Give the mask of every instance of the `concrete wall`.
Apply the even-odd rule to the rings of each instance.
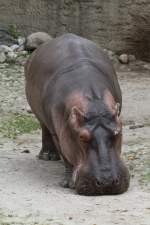
[[[119,53],[122,52],[128,52],[136,54],[139,57],[145,59],[150,59],[150,0],[0,0],[0,27],[6,27],[11,24],[16,24],[21,33],[28,34],[35,31],[46,31],[55,37],[65,32],[72,32],[86,37],[95,41],[105,48],[111,49]]]

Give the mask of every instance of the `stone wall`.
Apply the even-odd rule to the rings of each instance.
[[[12,24],[16,24],[19,30],[26,35],[35,31],[45,31],[49,33],[54,37],[66,32],[72,32],[84,36],[97,42],[103,47],[107,48],[119,53],[126,52],[136,54],[137,57],[144,59],[150,59],[150,0],[0,0],[0,27],[6,27]]]

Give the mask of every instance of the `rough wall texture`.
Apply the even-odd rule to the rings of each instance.
[[[49,33],[53,36],[57,36],[65,32],[72,32],[86,37],[95,41],[105,48],[111,49],[117,52],[128,52],[136,54],[139,57],[145,59],[150,59],[150,0],[0,0],[0,27],[4,27],[12,24],[16,24],[19,30],[25,34],[28,34],[34,31],[45,31]]]

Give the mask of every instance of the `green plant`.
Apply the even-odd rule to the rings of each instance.
[[[8,28],[8,30],[11,36],[15,38],[15,39],[19,37],[20,33],[18,32],[17,27],[15,24],[10,24]]]
[[[1,122],[0,129],[0,133],[5,137],[14,139],[19,135],[26,133],[31,133],[31,132],[40,128],[40,126],[38,122],[34,117],[30,115],[20,114],[14,114],[5,120]]]

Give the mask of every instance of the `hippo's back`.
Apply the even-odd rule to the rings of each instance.
[[[34,52],[29,61],[30,66],[28,67],[29,71],[28,71],[30,75],[30,71],[34,70],[34,75],[35,73],[37,78],[38,73],[40,77],[44,72],[44,75],[48,74],[48,76],[53,75],[57,70],[61,71],[61,68],[67,67],[71,64],[74,63],[74,64],[81,59],[90,59],[94,61],[98,61],[108,68],[108,65],[110,67],[108,58],[105,54],[95,43],[91,41],[73,34],[65,34],[48,42],[42,45]],[[33,73],[32,76],[34,76]]]
[[[55,75],[58,71],[61,77],[61,70],[63,70],[71,65],[76,65],[76,63],[83,60],[87,60],[95,63],[100,69],[102,73],[104,73],[107,78],[108,82],[115,84],[115,88],[119,88],[117,80],[116,75],[108,57],[95,43],[89,40],[73,34],[68,33],[61,36],[52,40],[47,42],[39,47],[32,55],[27,64],[26,68],[26,79],[34,80],[34,82],[38,81],[38,86],[43,86],[43,82],[47,81],[48,77]]]
[[[86,62],[90,63],[95,66],[100,70],[100,76],[102,75],[107,81],[110,85],[114,91],[114,95],[119,99],[121,95],[119,86],[116,75],[113,68],[111,63],[107,56],[95,43],[91,41],[73,34],[65,34],[61,36],[43,44],[35,51],[34,51],[27,64],[25,69],[26,83],[26,92],[29,103],[32,107],[33,113],[34,111],[35,115],[38,107],[38,111],[42,111],[41,105],[41,96],[47,84],[56,74],[60,76],[62,75],[64,70],[71,66],[77,67],[75,66],[80,62]]]

